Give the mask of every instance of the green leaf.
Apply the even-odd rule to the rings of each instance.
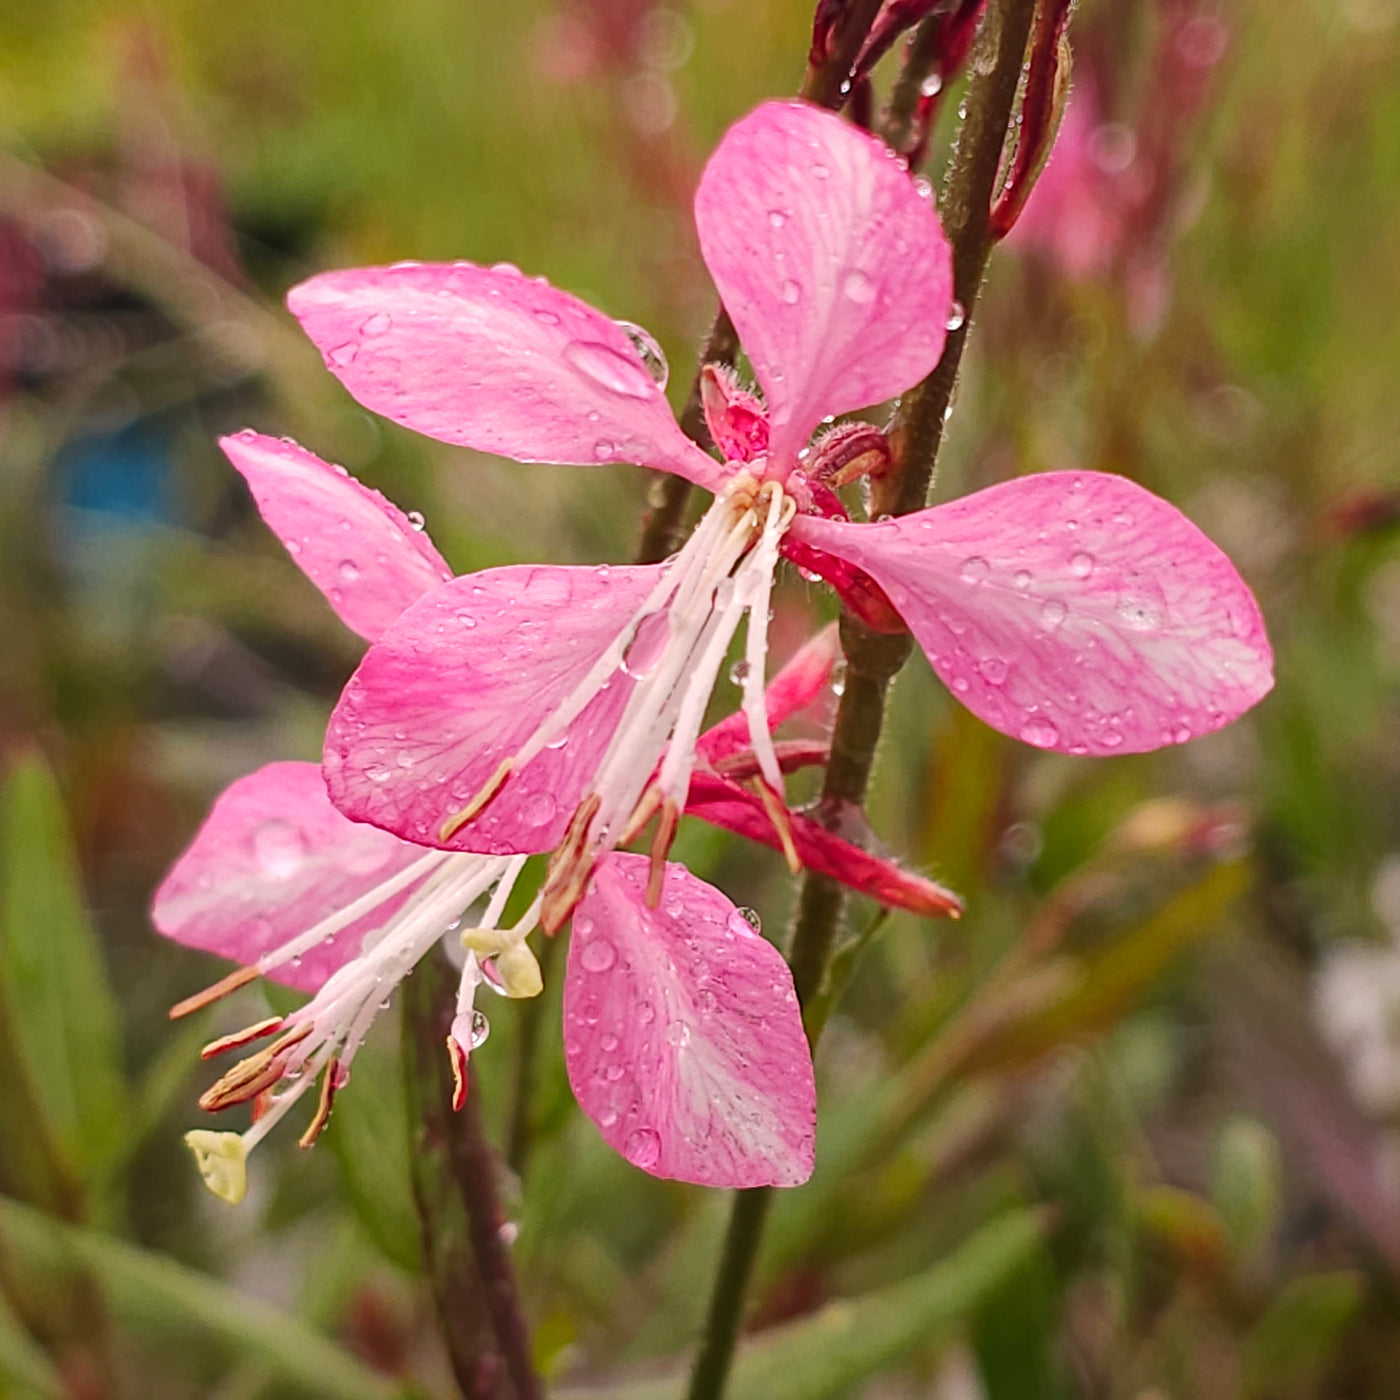
[[[0,1293],[0,1395],[7,1400],[29,1400],[33,1397],[42,1397],[46,1400],[62,1400],[67,1391],[61,1378],[45,1353],[31,1337]]]
[[[1360,1275],[1348,1270],[1296,1277],[1280,1291],[1246,1340],[1244,1350],[1244,1397],[1312,1395],[1318,1379],[1346,1327],[1353,1321],[1363,1301],[1364,1284]]]
[[[810,1317],[769,1330],[743,1346],[736,1359],[725,1400],[826,1400],[907,1356],[942,1340],[950,1328],[966,1319],[1025,1264],[1040,1244],[1041,1228],[1036,1212],[1020,1211],[1002,1217],[983,1227],[949,1258],[913,1278],[855,1299],[833,1302]],[[684,1373],[663,1379],[555,1392],[558,1400],[678,1400],[685,1392],[688,1377]]]
[[[0,789],[0,988],[15,1052],[57,1144],[89,1187],[103,1187],[117,1158],[125,1134],[127,1089],[123,1074],[119,1008],[107,978],[99,941],[88,917],[62,797],[50,771],[39,756],[27,753],[14,764]]]
[[[296,1386],[302,1393],[342,1400],[394,1400],[396,1387],[286,1312],[243,1297],[216,1280],[164,1257],[84,1227],[65,1225],[19,1202],[0,1196],[0,1246],[19,1271],[65,1271],[76,1265],[88,1269],[101,1288],[113,1313],[125,1328],[157,1338],[200,1333],[224,1343],[237,1360],[260,1362],[279,1381]]]

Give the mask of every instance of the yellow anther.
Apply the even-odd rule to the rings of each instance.
[[[519,942],[500,953],[496,958],[495,967],[506,995],[512,998],[531,998],[539,995],[543,988],[542,972],[534,954],[524,942]]]
[[[246,1162],[248,1151],[240,1134],[226,1131],[194,1130],[185,1133],[184,1140],[194,1154],[197,1166],[206,1185],[216,1196],[232,1205],[240,1204],[246,1194],[247,1182]]]
[[[492,928],[468,928],[461,931],[460,940],[463,948],[467,951],[476,953],[481,958],[494,956],[508,943],[508,935],[501,930]]]

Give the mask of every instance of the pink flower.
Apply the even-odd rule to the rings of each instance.
[[[222,796],[153,899],[153,919],[160,931],[180,942],[231,958],[241,969],[175,1009],[184,1015],[262,974],[313,995],[305,1006],[210,1043],[206,1056],[268,1042],[224,1075],[200,1100],[211,1111],[253,1100],[261,1112],[244,1134],[198,1131],[189,1136],[210,1186],[230,1200],[243,1195],[247,1154],[316,1083],[320,1096],[302,1144],[314,1142],[378,1008],[400,980],[478,900],[487,903],[462,934],[464,962],[449,1050],[463,1094],[468,1054],[488,1029],[474,998],[482,983],[511,997],[538,994],[541,973],[526,940],[537,925],[538,905],[508,930],[498,924],[526,857],[487,856],[424,848],[343,816],[331,806],[317,765],[278,762],[236,782]],[[613,1146],[652,1173],[713,1185],[791,1184],[811,1171],[811,1064],[786,964],[724,896],[673,864],[665,867],[656,911],[641,901],[637,856],[608,856],[579,908],[565,986],[567,1063],[579,1102]],[[452,575],[429,539],[389,501],[295,444],[244,433],[223,443],[272,528],[347,625],[371,642],[404,611]],[[869,854],[796,815],[793,829],[809,858],[877,898],[923,913],[957,913],[957,900],[932,882]],[[710,819],[742,831],[760,803],[737,782],[748,763],[744,729],[730,719],[699,737],[706,787],[697,800]],[[797,653],[767,688],[767,714],[774,725],[809,706],[826,687],[837,653],[831,628]],[[784,758],[811,760],[812,744],[777,745]]]
[[[935,215],[882,144],[828,113],[800,103],[767,103],[730,130],[706,167],[694,204],[702,251],[763,390],[762,401],[712,373],[706,410],[726,460],[717,463],[682,435],[628,330],[569,295],[509,268],[416,264],[324,274],[292,290],[288,303],[341,381],[362,404],[434,437],[531,462],[640,462],[677,473],[715,493],[715,501],[680,554],[661,566],[492,570],[443,584],[406,612],[371,648],[333,715],[324,759],[331,796],[342,811],[415,841],[486,853],[556,850],[540,918],[557,929],[586,890],[594,863],[657,814],[657,869],[691,789],[701,717],[738,625],[748,617],[740,680],[758,792],[791,860],[800,856],[783,814],[781,767],[764,714],[767,606],[780,554],[827,578],[865,615],[904,621],[954,695],[985,721],[1036,746],[1092,755],[1149,750],[1221,727],[1255,703],[1271,686],[1271,655],[1257,605],[1226,557],[1174,508],[1125,478],[1060,471],[1024,478],[900,519],[852,524],[821,477],[846,450],[850,430],[807,447],[824,419],[885,400],[924,377],[939,359],[951,306],[950,255]],[[841,468],[837,482],[880,459],[874,451]]]

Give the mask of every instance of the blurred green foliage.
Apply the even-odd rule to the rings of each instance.
[[[405,258],[508,259],[656,332],[679,400],[712,305],[686,206],[703,157],[729,120],[800,81],[811,11],[804,0],[362,4],[51,0],[0,17],[0,814],[0,1396],[451,1395],[422,1280],[394,1026],[380,1025],[317,1153],[269,1140],[238,1212],[202,1195],[178,1137],[196,1118],[199,1043],[261,1013],[259,990],[173,1029],[164,1010],[222,969],[151,934],[148,894],[224,783],[269,759],[317,756],[324,716],[359,651],[266,532],[213,442],[238,425],[291,433],[426,517],[459,571],[519,560],[623,560],[634,549],[649,482],[640,469],[520,467],[414,438],[351,405],[278,307],[286,286],[320,267]],[[1160,313],[1145,327],[1125,278],[1079,281],[1012,247],[996,255],[935,488],[941,500],[1016,472],[1078,464],[1130,474],[1177,502],[1233,555],[1261,598],[1278,652],[1278,692],[1233,729],[1160,755],[1095,762],[1033,752],[985,729],[952,702],[917,658],[897,685],[869,814],[883,841],[964,893],[969,914],[955,927],[857,909],[821,1055],[818,1174],[776,1202],[735,1396],[1385,1400],[1400,1372],[1396,1125],[1362,1112],[1314,1024],[1310,977],[1341,940],[1384,942],[1400,915],[1378,877],[1400,849],[1400,394],[1400,7],[1391,0],[1220,0],[1229,41],[1201,115],[1177,134],[1178,197],[1162,234]],[[472,1072],[494,1134],[524,1121],[533,1146],[507,1196],[539,1363],[561,1394],[666,1397],[695,1338],[724,1220],[723,1200],[642,1176],[606,1149],[574,1109],[560,1063],[557,984],[548,987],[532,1096],[513,1105],[520,1008],[502,1003]],[[1163,0],[1085,0],[1072,25],[1084,72],[1111,73],[1105,117],[1146,131]],[[777,857],[687,824],[677,854],[783,931],[793,891]],[[779,645],[793,646],[830,605],[793,575],[776,601]],[[937,178],[955,117],[948,102],[928,172]],[[610,15],[626,43],[599,40]]]

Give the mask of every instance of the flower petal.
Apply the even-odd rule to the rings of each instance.
[[[832,623],[814,635],[780,668],[765,690],[765,704],[770,730],[813,703],[826,688],[841,654],[837,627]],[[723,719],[700,736],[696,744],[697,755],[711,764],[750,747],[750,736],[747,718],[741,709]]]
[[[711,157],[696,193],[695,210],[702,253],[769,402],[772,457],[788,467],[822,417],[878,403],[912,386],[931,370],[941,354],[952,295],[951,253],[936,216],[884,143],[823,110],[800,102],[769,102],[732,127]]]
[[[453,574],[428,538],[391,501],[288,439],[276,439],[245,430],[219,442],[228,458],[247,481],[261,515],[345,624],[370,642],[422,595]]]
[[[788,813],[794,845],[805,867],[828,875],[844,885],[883,904],[927,917],[960,917],[964,906],[955,894],[927,877],[866,851],[799,812]],[[759,796],[725,777],[697,771],[692,778],[685,813],[780,851],[783,845]]]
[[[327,731],[324,765],[331,798],[344,813],[423,844],[494,854],[547,851],[557,846],[602,757],[634,682],[621,670],[569,726],[559,747],[547,748],[510,778],[482,814],[440,844],[440,827],[475,798],[503,761],[511,757],[576,688],[655,585],[663,566],[617,568],[509,566],[455,579],[423,598],[372,646],[341,696]]]
[[[614,854],[599,863],[593,887],[574,915],[564,993],[565,1056],[573,1093],[611,1147],[651,1175],[715,1187],[792,1186],[807,1180],[813,1167],[815,1092],[811,1061],[790,973],[784,960],[722,893],[693,876],[680,864],[668,863],[659,907],[646,905],[649,862],[646,857]]]
[[[792,528],[801,540],[864,568],[886,592],[955,696],[989,725],[1037,746],[1075,753],[1144,752],[1221,728],[1257,702],[1272,686],[1272,655],[1256,601],[1224,553],[1174,507],[1126,478],[1091,472],[1054,472],[1009,481],[945,505],[888,521],[856,525],[801,517]]]
[[[663,395],[622,327],[575,297],[509,269],[457,264],[411,264],[340,271],[319,275],[292,289],[286,302],[342,384],[366,407],[430,437],[521,460],[584,464],[636,462],[668,470],[713,489],[723,478],[722,468],[682,434]]]
[[[350,822],[331,806],[318,765],[283,761],[269,765],[233,783],[220,795],[195,837],[162,882],[153,899],[152,916],[156,928],[170,939],[247,965],[322,921],[423,857],[424,851],[373,827]],[[268,974],[275,980],[305,991],[315,991],[334,971],[359,953],[363,939],[401,905],[410,891],[404,889],[293,962],[284,964]]]

